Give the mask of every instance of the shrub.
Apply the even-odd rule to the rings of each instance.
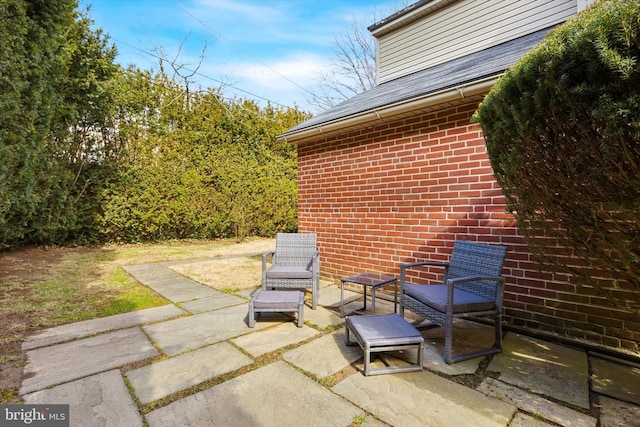
[[[506,196],[509,209],[515,213],[521,229],[533,251],[542,254],[553,252],[552,246],[559,244],[584,260],[584,267],[577,271],[593,285],[597,281],[590,280],[588,271],[604,271],[618,280],[617,284],[640,290],[640,148],[640,3],[633,0],[610,0],[597,2],[553,31],[501,78],[479,107],[476,117],[483,129],[494,173]]]

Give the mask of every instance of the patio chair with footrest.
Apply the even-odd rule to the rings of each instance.
[[[449,262],[421,262],[400,264],[400,316],[404,315],[405,308],[429,320],[445,329],[445,342],[444,361],[449,364],[477,357],[502,352],[502,339],[501,316],[504,279],[501,274],[506,251],[506,247],[466,241],[456,241]],[[452,357],[453,322],[455,318],[469,318],[488,316],[494,316],[495,343],[492,347]],[[443,284],[420,284],[408,282],[407,276],[411,269],[437,266],[444,268]]]
[[[319,296],[319,279],[320,261],[319,253],[316,248],[316,234],[310,233],[278,233],[276,237],[276,247],[274,251],[265,252],[262,256],[262,290],[286,290],[297,289],[301,290],[310,289],[312,293],[312,309],[316,309]],[[271,261],[271,267],[267,266]]]

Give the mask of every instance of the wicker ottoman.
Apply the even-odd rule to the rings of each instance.
[[[249,327],[254,327],[257,314],[263,312],[297,312],[297,327],[303,327],[304,292],[298,291],[261,290],[260,290],[253,297],[249,304],[249,310],[248,321]]]
[[[346,339],[347,345],[356,345],[350,341],[350,334],[353,334],[364,353],[364,375],[373,375],[400,372],[421,371],[423,362],[423,347],[424,339],[417,329],[396,313],[384,315],[347,316],[346,321]],[[391,366],[380,353],[380,357],[386,367],[370,369],[371,353],[401,350],[410,350],[417,349],[417,360],[415,364],[400,366]]]

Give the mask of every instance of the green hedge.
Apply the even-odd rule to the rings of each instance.
[[[484,131],[488,151],[495,174],[506,195],[509,208],[516,214],[523,233],[528,237],[530,246],[541,254],[552,253],[557,242],[588,262],[586,268],[572,271],[589,279],[588,266],[593,266],[640,290],[640,63],[640,2],[628,0],[597,1],[597,2],[552,32],[501,78],[480,106],[476,116]]]
[[[154,76],[147,72],[130,70],[122,75],[116,138],[124,148],[120,157],[118,173],[104,192],[99,231],[106,240],[120,242],[154,241],[185,238],[206,239],[226,237],[243,238],[250,235],[271,236],[280,231],[295,231],[297,227],[297,155],[295,146],[276,141],[276,136],[305,118],[307,114],[294,110],[259,107],[256,103],[240,99],[225,99],[215,90],[187,93],[182,85],[162,74]]]

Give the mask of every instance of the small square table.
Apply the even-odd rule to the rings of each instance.
[[[366,310],[367,287],[372,288],[372,314],[375,314],[375,297],[376,289],[391,284],[395,284],[394,301],[394,313],[397,313],[397,302],[398,292],[397,281],[396,277],[374,273],[366,272],[353,276],[346,277],[341,279],[341,316],[344,317],[344,283],[347,282],[363,285],[364,291],[364,305],[363,310]]]

